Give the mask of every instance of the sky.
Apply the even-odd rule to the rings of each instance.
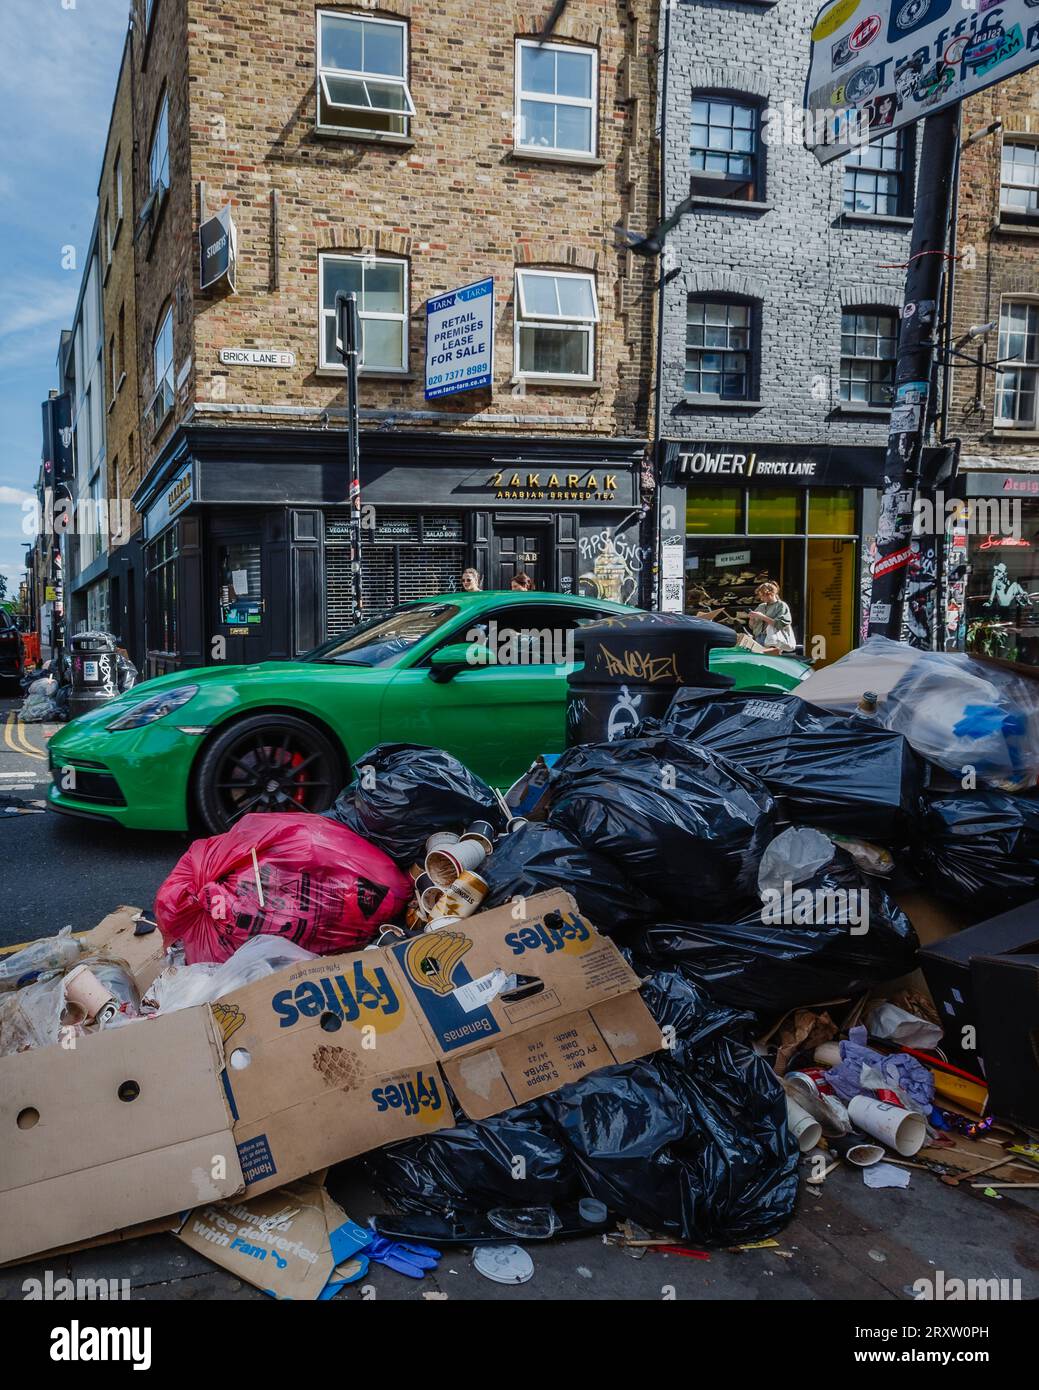
[[[60,331],[70,326],[97,207],[97,186],[131,0],[0,0],[0,203],[0,573],[8,578],[8,597],[15,596],[24,573],[24,501],[31,497],[41,457],[41,403],[56,384],[56,358]],[[77,270],[62,269],[63,247],[75,247]]]

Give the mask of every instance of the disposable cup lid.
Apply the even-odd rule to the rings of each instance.
[[[514,1245],[478,1246],[474,1252],[473,1261],[475,1268],[485,1277],[500,1284],[521,1284],[530,1280],[534,1272],[534,1265],[532,1259],[521,1247]]]

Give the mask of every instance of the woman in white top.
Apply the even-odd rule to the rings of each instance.
[[[755,595],[759,601],[756,608],[749,613],[739,615],[747,619],[752,634],[741,636],[737,645],[754,651],[775,654],[786,654],[797,650],[790,607],[781,599],[778,585],[773,581],[765,581],[756,588]]]

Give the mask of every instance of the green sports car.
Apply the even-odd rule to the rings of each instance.
[[[566,677],[575,627],[638,611],[618,604],[557,594],[488,592],[450,594],[404,604],[370,619],[298,659],[243,666],[213,666],[171,674],[146,682],[64,726],[50,741],[51,809],[140,829],[222,831],[247,811],[325,810],[349,778],[352,762],[379,742],[406,742],[446,748],[492,785],[509,786],[541,752],[561,751],[565,744]],[[737,688],[780,691],[794,688],[811,669],[795,657],[752,654],[740,649],[714,649],[711,670],[733,677]]]

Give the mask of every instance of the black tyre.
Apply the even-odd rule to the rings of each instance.
[[[322,731],[296,716],[275,713],[257,715],[235,723],[218,736],[204,753],[196,771],[195,788],[197,809],[209,834],[220,834],[249,812],[322,812],[332,805],[344,781],[344,761],[338,748]]]

